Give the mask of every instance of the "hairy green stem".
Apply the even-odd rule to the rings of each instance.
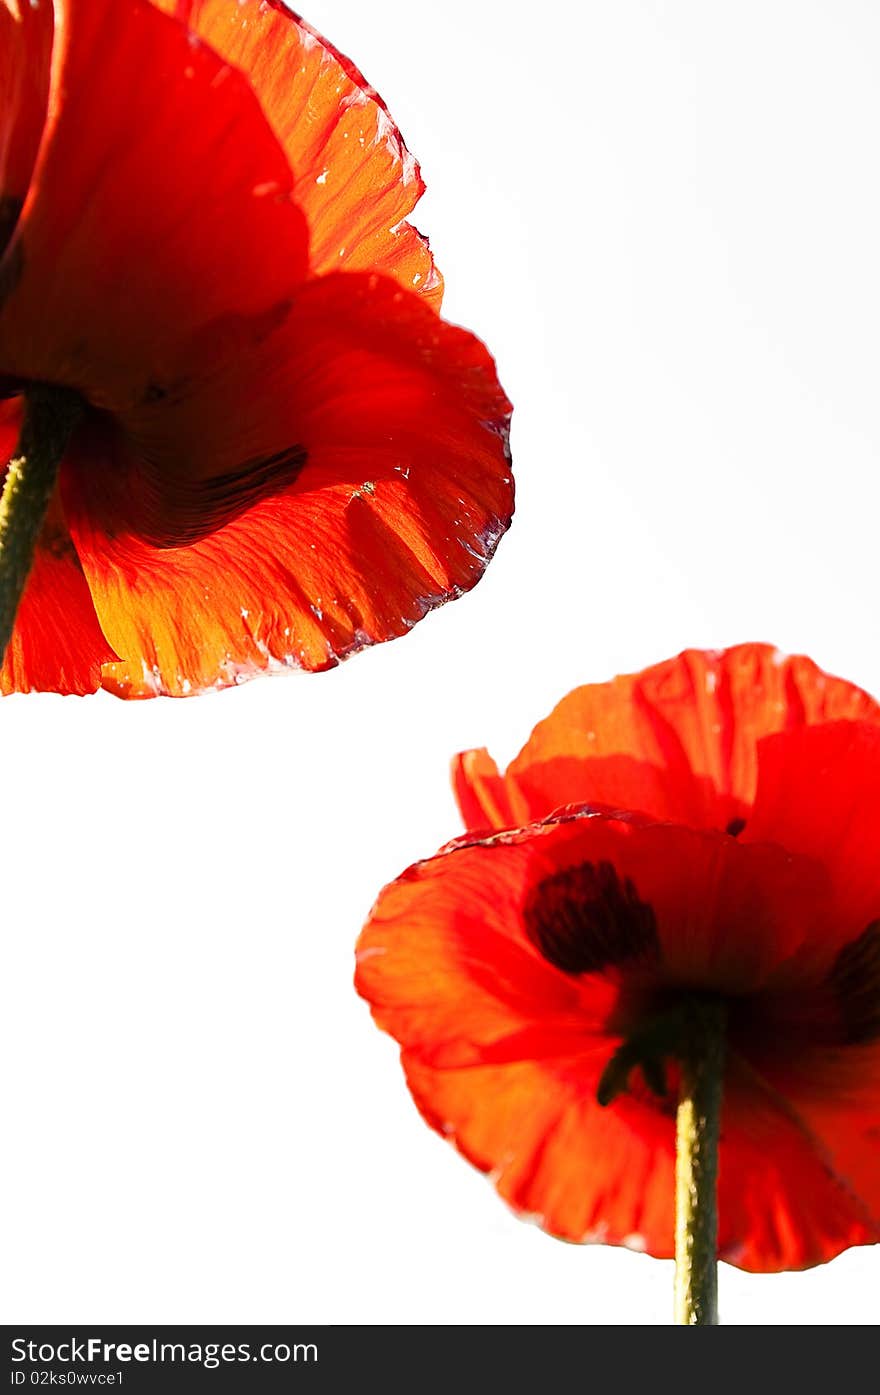
[[[24,418],[16,454],[9,462],[0,498],[0,664],[13,632],[17,612],[33,562],[34,552],[57,480],[59,468],[73,429],[82,411],[82,398],[68,389],[36,384],[26,393]]]
[[[676,1136],[675,1323],[682,1325],[717,1325],[718,1150],[723,1081],[726,1012],[722,1003],[708,1001],[689,1004],[687,1029],[679,1051],[681,1071]]]

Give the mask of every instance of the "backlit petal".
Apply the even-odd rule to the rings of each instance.
[[[246,74],[275,133],[287,153],[295,175],[295,198],[308,220],[311,270],[315,275],[335,271],[376,271],[391,276],[407,289],[419,292],[437,309],[442,295],[442,282],[424,237],[406,221],[425,188],[418,168],[380,97],[351,62],[279,0],[237,0],[163,0],[163,8],[170,8],[225,59]]]
[[[520,821],[543,817],[569,802],[588,802],[620,809],[639,809],[657,818],[722,829],[747,818],[757,785],[757,742],[767,734],[839,718],[880,722],[880,707],[856,686],[826,675],[809,659],[799,656],[785,658],[768,645],[746,644],[722,652],[690,651],[638,674],[621,676],[609,683],[580,687],[564,698],[534,732],[503,778],[469,753],[459,759],[457,786],[468,826],[499,826],[512,810]],[[462,802],[464,786],[470,785],[470,795]],[[500,796],[500,781],[506,785],[506,798]]]
[[[180,694],[229,683],[277,666],[325,669],[364,645],[401,635],[430,609],[476,584],[508,523],[514,505],[506,442],[509,408],[486,350],[472,336],[442,323],[421,300],[383,278],[340,274],[310,282],[299,290],[283,328],[266,340],[253,372],[220,372],[194,396],[141,408],[121,418],[132,450],[119,434],[95,432],[90,446],[69,462],[64,479],[65,507],[105,632],[124,662],[107,673],[107,686],[127,695]]]
[[[17,258],[18,273],[0,314],[0,379],[55,381],[81,390],[93,406],[116,411],[186,388],[222,352],[240,355],[286,313],[290,293],[306,272],[306,228],[292,200],[289,164],[245,80],[176,22],[143,0],[89,0],[88,4],[59,0],[48,118],[33,178],[7,259]]]

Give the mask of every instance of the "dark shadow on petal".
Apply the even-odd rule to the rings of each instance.
[[[19,218],[24,201],[18,197],[4,194],[0,199],[0,257],[4,253],[11,239]]]
[[[0,309],[13,292],[20,281],[24,265],[24,252],[21,238],[13,239],[22,206],[22,199],[4,195],[0,200]]]
[[[163,482],[161,515],[167,520],[167,529],[161,528],[152,536],[146,530],[144,536],[157,547],[165,548],[191,544],[221,528],[265,498],[288,488],[297,480],[306,463],[306,451],[302,446],[296,444],[266,457],[248,461],[235,470],[220,476],[199,481]]]
[[[836,959],[829,976],[829,985],[836,998],[845,1040],[848,1044],[866,1044],[880,1040],[880,920],[871,923],[859,937],[841,950]]]
[[[546,960],[564,972],[573,975],[595,972],[635,960],[655,960],[660,955],[655,914],[650,904],[641,901],[631,880],[621,879],[613,865],[604,861],[596,865],[589,862],[555,873],[538,884],[524,907],[523,914],[527,934]]]
[[[286,491],[298,480],[307,462],[306,450],[297,442],[272,454],[248,460],[227,472],[202,478],[158,468],[144,453],[137,453],[115,420],[106,412],[90,410],[77,431],[77,471],[112,471],[114,492],[124,492],[127,530],[134,531],[139,539],[160,550],[189,546],[215,533],[265,499]],[[116,535],[109,517],[104,526],[110,536]]]

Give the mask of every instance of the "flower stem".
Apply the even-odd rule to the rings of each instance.
[[[15,456],[9,462],[0,498],[0,664],[11,638],[20,601],[32,566],[35,548],[57,480],[59,468],[73,429],[82,411],[83,403],[79,395],[67,389],[45,385],[35,385],[26,393],[24,418]]]
[[[675,1322],[680,1325],[717,1325],[717,1240],[718,1228],[717,1195],[718,1155],[724,1060],[725,1011],[722,1003],[706,1001],[690,1004],[686,1035],[680,1051],[681,1077],[677,1114],[676,1149]]]

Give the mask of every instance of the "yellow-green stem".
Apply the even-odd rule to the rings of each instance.
[[[18,609],[33,562],[34,552],[58,476],[59,468],[72,431],[82,411],[82,399],[69,389],[37,384],[26,393],[24,418],[16,454],[9,462],[0,499],[0,664],[12,635]]]
[[[677,1116],[676,1148],[675,1323],[682,1325],[717,1325],[718,1151],[722,1097],[725,1035],[725,1013],[723,1004],[709,1001],[690,1005],[686,1033],[680,1050],[681,1078]]]

